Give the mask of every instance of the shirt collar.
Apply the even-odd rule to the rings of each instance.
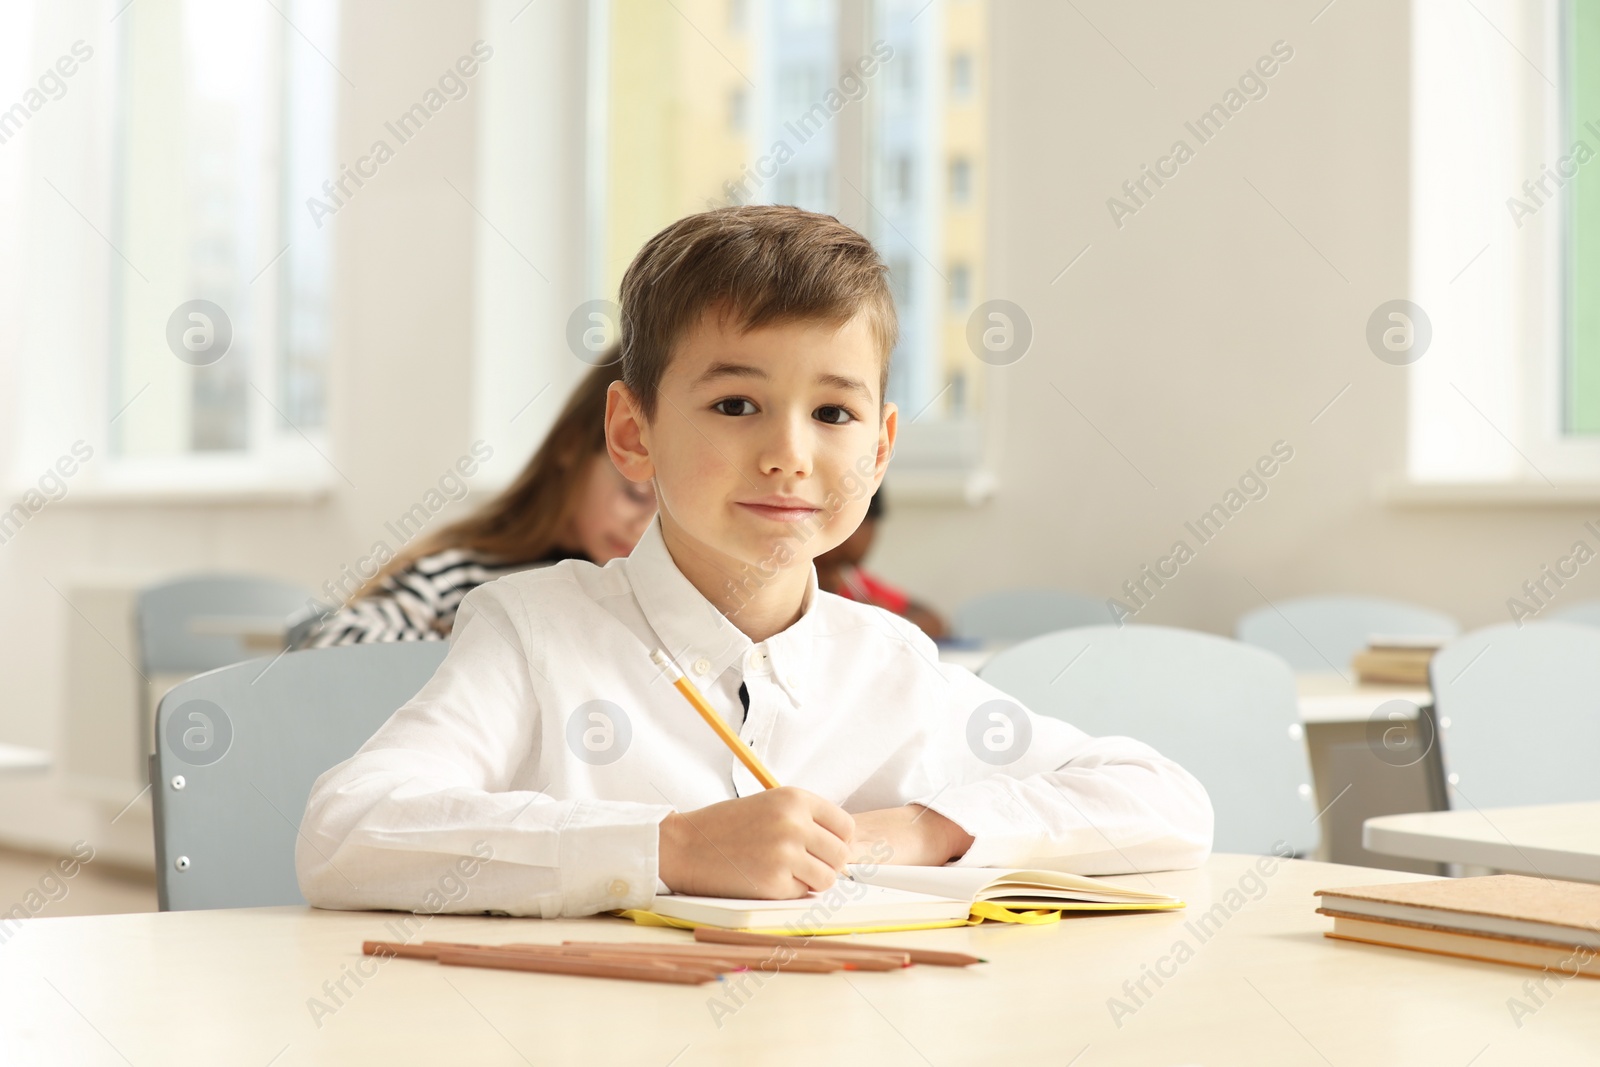
[[[753,642],[696,589],[677,567],[665,544],[659,515],[652,522],[626,561],[629,583],[648,624],[664,645],[664,650],[698,686],[719,676],[731,665],[744,671],[745,659],[755,647]],[[820,599],[814,567],[809,568],[801,616],[792,626],[765,642],[776,682],[798,703],[809,671],[814,623]]]

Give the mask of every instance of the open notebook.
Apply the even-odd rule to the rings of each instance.
[[[1052,871],[1000,868],[851,865],[852,881],[841,881],[831,890],[791,900],[758,900],[671,894],[657,896],[650,911],[634,910],[619,913],[642,924],[687,927],[702,926],[799,934],[887,931],[972,924],[986,919],[1031,923],[1057,921],[1063,911],[1167,910],[1185,906],[1180,899],[1094,878]]]

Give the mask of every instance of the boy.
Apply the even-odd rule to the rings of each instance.
[[[574,560],[504,577],[467,595],[442,667],[351,759],[324,774],[312,788],[296,852],[301,891],[317,907],[420,909],[444,878],[467,878],[447,910],[555,917],[648,906],[659,891],[787,899],[826,888],[858,857],[905,864],[1056,865],[1090,875],[1198,865],[1209,851],[1213,815],[1203,788],[1183,770],[1135,740],[1089,737],[1065,723],[1032,715],[965,670],[939,664],[931,641],[903,619],[817,591],[812,561],[853,532],[884,475],[897,433],[897,410],[883,399],[897,326],[884,265],[864,237],[832,218],[785,207],[741,206],[685,217],[648,241],[622,278],[624,374],[609,394],[605,427],[610,456],[626,479],[655,484],[659,515],[630,556],[601,567]],[[658,646],[675,660],[784,786],[764,791],[650,661]]]

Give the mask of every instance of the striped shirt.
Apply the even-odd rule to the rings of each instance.
[[[377,590],[333,610],[325,607],[322,612],[308,613],[291,622],[291,648],[302,649],[366,643],[441,640],[449,638],[459,604],[469,591],[501,576],[571,558],[586,559],[580,554],[557,549],[539,560],[507,563],[471,550],[449,549],[416,559],[410,565],[385,577]]]

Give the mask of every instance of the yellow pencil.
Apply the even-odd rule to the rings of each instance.
[[[666,654],[663,650],[658,649],[651,653],[651,660],[665,671],[677,689],[734,754],[766,789],[777,788],[779,784],[773,775],[707,702],[703,695]]]

